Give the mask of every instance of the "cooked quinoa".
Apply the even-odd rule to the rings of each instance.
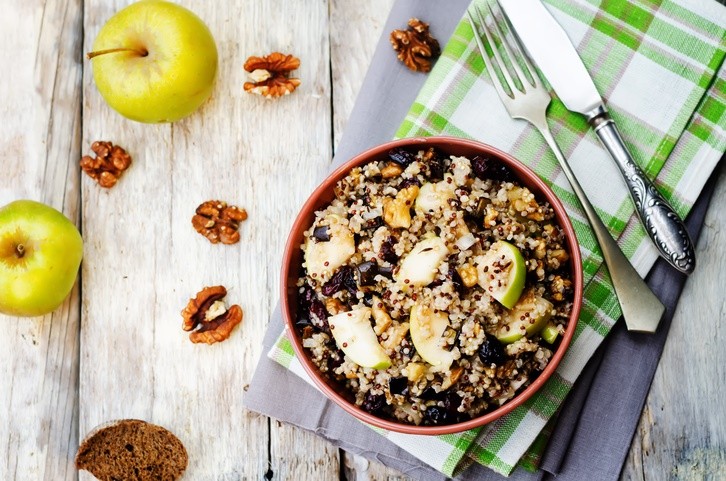
[[[471,158],[448,156],[432,148],[415,152],[396,148],[379,160],[354,169],[335,186],[335,199],[324,209],[317,211],[301,247],[305,254],[298,285],[298,327],[306,353],[323,374],[343,386],[352,402],[378,416],[410,424],[437,425],[457,423],[500,407],[537,378],[557,348],[572,309],[573,294],[568,252],[563,231],[557,224],[553,208],[517,181],[512,171],[495,159],[477,156]],[[331,331],[341,314],[351,316],[361,314],[365,330],[390,360],[377,368],[361,366],[342,351],[349,346],[339,346]],[[516,248],[524,262],[524,286],[512,309],[505,308],[493,293],[507,282],[512,262],[509,258],[490,256],[503,241]],[[423,336],[431,340],[426,354],[413,343]],[[528,332],[535,319],[546,318],[546,328]],[[419,329],[412,339],[412,323]],[[421,268],[431,262],[432,269]]]

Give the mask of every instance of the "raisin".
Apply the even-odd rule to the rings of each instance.
[[[377,414],[381,412],[385,404],[385,396],[381,394],[377,395],[372,394],[368,393],[365,398],[362,405],[362,409],[368,412],[373,414]]]
[[[416,156],[412,153],[401,148],[395,148],[388,151],[389,158],[394,162],[400,165],[405,168],[406,167],[416,160]]]
[[[441,400],[445,397],[445,392],[437,392],[432,386],[428,386],[422,393],[419,397],[424,400]]]
[[[326,296],[331,296],[337,292],[346,289],[351,295],[355,295],[357,291],[357,286],[354,275],[354,269],[350,266],[342,266],[327,283],[322,286],[321,293]]]
[[[357,267],[358,279],[359,284],[362,286],[372,285],[375,284],[375,277],[378,273],[378,263],[371,261],[370,261],[359,264]]]
[[[451,416],[447,410],[439,406],[429,406],[424,413],[424,423],[431,425],[439,425],[446,424],[450,423]]]
[[[457,293],[461,296],[463,296],[466,290],[460,275],[456,269],[453,262],[449,262],[448,276],[451,280],[454,287]]]
[[[392,395],[398,395],[396,394],[404,395],[408,394],[408,378],[404,376],[402,377],[391,378],[389,381],[389,390]]]
[[[328,332],[329,330],[327,319],[328,315],[323,302],[319,300],[314,289],[308,285],[304,285],[303,291],[300,295],[298,300],[300,316],[298,318],[296,325],[303,327],[310,324],[319,329]]]
[[[476,155],[472,158],[471,163],[473,173],[478,178],[484,180],[489,179],[503,181],[509,181],[514,180],[514,176],[510,169],[498,161],[490,158]]]
[[[507,360],[507,356],[503,346],[497,338],[490,334],[486,334],[486,338],[479,348],[478,353],[479,357],[484,364],[488,366],[492,364],[499,365],[503,364]]]
[[[415,178],[405,178],[399,185],[399,189],[402,190],[411,186],[415,185],[420,187],[420,185],[421,185],[419,180]]]
[[[392,266],[379,266],[378,269],[378,274],[379,274],[392,280],[394,267]]]
[[[397,238],[390,236],[382,243],[379,255],[381,259],[392,264],[395,264],[399,258],[395,251],[395,245],[397,242]]]
[[[443,180],[445,172],[447,168],[445,161],[432,149],[432,153],[431,157],[427,164],[428,170],[428,176],[429,180],[433,182],[437,182]]]
[[[322,242],[326,242],[330,241],[330,230],[328,226],[320,226],[315,228],[313,232],[313,236],[317,241]]]

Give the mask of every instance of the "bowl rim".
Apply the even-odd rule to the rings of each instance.
[[[386,142],[369,148],[351,158],[325,177],[309,196],[299,211],[289,232],[282,259],[280,286],[281,311],[286,331],[290,333],[290,342],[297,358],[317,388],[338,406],[361,421],[376,427],[399,433],[421,435],[435,435],[459,433],[485,425],[509,413],[524,403],[547,382],[557,368],[568,349],[576,329],[583,300],[583,273],[579,242],[569,217],[562,203],[554,192],[534,171],[511,155],[485,143],[473,140],[447,136],[405,138]],[[568,325],[557,349],[545,368],[536,379],[521,392],[498,408],[464,422],[439,426],[428,426],[407,424],[375,416],[349,401],[324,381],[320,373],[306,354],[297,334],[291,314],[295,307],[290,305],[288,297],[291,260],[295,252],[300,249],[301,241],[295,234],[306,230],[310,215],[316,211],[315,205],[321,197],[353,168],[375,160],[382,154],[395,147],[416,147],[425,148],[428,144],[445,150],[445,145],[453,145],[478,150],[504,160],[508,167],[513,168],[519,180],[526,178],[528,186],[534,184],[554,209],[558,225],[565,230],[573,278],[573,305]]]

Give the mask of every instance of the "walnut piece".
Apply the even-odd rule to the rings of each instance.
[[[202,343],[211,344],[228,339],[234,327],[241,323],[244,314],[240,306],[233,305],[226,309],[221,301],[227,293],[225,286],[213,286],[204,288],[191,299],[187,305],[181,312],[183,320],[182,327],[183,331],[191,331],[189,338],[194,343]],[[211,311],[215,311],[213,315],[208,315]]]
[[[198,206],[192,219],[192,224],[196,231],[205,237],[212,243],[234,244],[240,240],[240,235],[238,231],[240,223],[246,220],[248,215],[245,209],[241,209],[236,206],[229,206],[226,202],[217,200],[211,200],[205,202]]]
[[[390,41],[394,49],[398,53],[397,57],[412,71],[428,72],[431,68],[431,64],[441,53],[438,41],[429,34],[429,24],[423,22],[416,18],[411,18],[408,23],[408,30],[393,30],[390,35]]]
[[[108,141],[95,141],[91,146],[91,150],[96,154],[95,158],[88,156],[83,156],[80,162],[81,169],[92,178],[97,181],[100,186],[106,188],[110,188],[114,186],[123,172],[131,165],[132,160],[129,154],[122,148]]]
[[[262,57],[253,56],[248,58],[244,65],[244,69],[249,73],[250,82],[245,82],[243,87],[245,91],[259,95],[268,98],[275,98],[292,93],[302,82],[298,79],[289,77],[291,71],[296,70],[300,65],[300,60],[292,55],[285,55],[278,52],[274,52],[269,55]]]

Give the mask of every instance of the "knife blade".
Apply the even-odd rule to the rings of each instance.
[[[619,167],[635,205],[635,210],[660,255],[681,272],[690,274],[695,267],[695,251],[691,240],[683,222],[642,171],[631,155],[580,57],[566,33],[540,0],[497,0],[514,32],[524,47],[528,56],[539,69],[557,95],[569,110],[583,114],[595,131],[606,150]]]

